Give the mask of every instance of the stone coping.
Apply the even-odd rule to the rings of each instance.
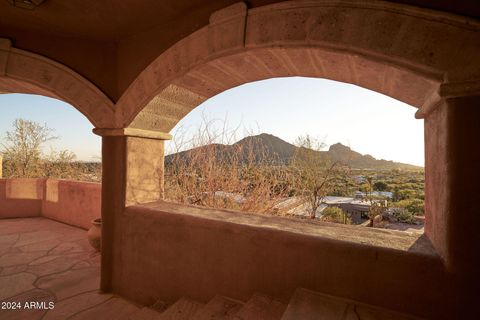
[[[429,239],[423,234],[393,230],[346,225],[301,219],[290,217],[264,215],[251,213],[238,212],[231,210],[214,209],[190,205],[178,204],[165,201],[159,201],[131,206],[126,209],[126,214],[148,214],[150,218],[157,213],[181,215],[199,219],[205,219],[233,224],[270,229],[297,234],[304,236],[322,238],[329,241],[346,242],[361,245],[425,256],[440,259]]]
[[[95,128],[91,131],[95,134],[101,136],[124,136],[146,138],[160,140],[172,140],[172,135],[168,133],[158,131],[148,130],[133,128]]]

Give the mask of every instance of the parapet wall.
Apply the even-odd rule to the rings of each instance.
[[[82,182],[53,179],[0,179],[0,218],[31,217],[42,216],[85,229],[89,228],[93,219],[101,217],[101,184],[97,183]]]
[[[29,217],[40,216],[42,209],[42,203],[44,192],[44,188],[45,184],[43,179],[0,179],[0,218]]]
[[[113,292],[146,305],[154,303],[157,299],[172,302],[184,296],[204,302],[219,294],[246,301],[257,291],[287,303],[296,288],[301,287],[382,307],[434,319],[449,319],[452,285],[440,259],[426,237],[397,231],[304,221],[282,217],[265,216],[160,202],[127,207],[121,217],[123,226],[120,240],[116,248],[117,268],[113,278]],[[446,306],[442,310],[447,316],[438,315],[438,305]]]

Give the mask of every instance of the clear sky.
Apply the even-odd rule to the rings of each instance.
[[[59,138],[51,142],[46,151],[50,148],[57,150],[66,149],[72,151],[77,155],[77,159],[87,161],[99,161],[101,154],[101,138],[92,133],[93,126],[88,119],[72,106],[64,102],[54,99],[36,95],[18,94],[0,94],[0,143],[5,142],[5,131],[12,131],[12,124],[15,119],[21,118],[45,124],[50,128],[54,129],[53,135]]]
[[[370,154],[376,158],[391,160],[424,166],[424,144],[423,121],[414,118],[415,108],[391,98],[356,86],[323,79],[293,77],[271,79],[247,84],[228,90],[208,100],[187,115],[172,131],[173,135],[182,133],[193,134],[204,119],[223,119],[214,123],[219,126],[223,124],[225,119],[228,126],[232,128],[240,127],[238,139],[246,132],[272,134],[292,143],[298,136],[308,134],[322,140],[328,145],[340,142],[363,154]],[[5,131],[11,130],[11,124],[15,118],[24,118],[46,124],[55,130],[55,134],[62,138],[54,142],[54,148],[72,150],[80,160],[95,160],[100,156],[101,140],[91,132],[92,126],[85,117],[66,103],[53,99],[33,95],[3,94],[0,98],[0,136],[3,141]]]

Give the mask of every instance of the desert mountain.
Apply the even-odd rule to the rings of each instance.
[[[241,150],[241,155],[246,159],[252,155],[257,158],[270,159],[272,162],[285,164],[292,160],[298,147],[270,134],[263,133],[258,135],[246,137],[231,145],[216,144],[212,144],[165,156],[165,162],[168,166],[177,156],[184,159],[206,151],[215,153],[215,156],[227,159],[235,154],[237,150]],[[370,155],[363,155],[340,143],[337,143],[330,146],[328,151],[315,151],[320,156],[333,161],[337,161],[357,169],[400,169],[413,170],[422,168],[417,166],[385,160],[378,160]]]

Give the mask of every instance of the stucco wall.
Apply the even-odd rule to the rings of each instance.
[[[95,183],[80,182],[48,179],[45,183],[45,197],[42,203],[42,215],[48,218],[86,229],[89,229],[91,225],[91,220],[101,217],[101,184]]]
[[[41,216],[42,201],[44,192],[44,185],[43,180],[33,179],[0,179],[0,218],[25,217]]]
[[[448,110],[446,105],[441,105],[426,118],[424,123],[425,137],[425,205],[426,220],[430,223],[425,224],[425,232],[436,248],[439,254],[444,258],[447,256],[447,226],[445,222],[447,219],[450,197],[449,192],[449,179],[452,178],[448,174],[449,145],[444,141],[448,141],[447,137],[449,128],[448,123]]]
[[[101,184],[95,183],[81,182],[51,179],[0,179],[0,218],[8,218],[38,216],[42,216],[72,225],[86,229],[90,228],[90,221],[101,216]]]
[[[151,304],[157,299],[172,301],[186,295],[200,301],[207,301],[218,293],[245,301],[255,292],[265,293],[287,302],[296,288],[302,287],[359,301],[424,316],[434,316],[438,304],[444,304],[443,313],[450,307],[444,302],[449,300],[450,283],[438,255],[420,249],[423,238],[410,247],[402,250],[368,244],[368,236],[363,240],[359,229],[347,228],[350,232],[358,235],[357,241],[342,241],[340,236],[325,237],[302,229],[298,222],[278,217],[259,217],[255,215],[241,215],[244,222],[237,222],[238,213],[189,207],[165,203],[153,206],[143,205],[129,207],[122,217],[122,236],[116,251],[120,256],[114,276],[114,291],[143,304]]]

